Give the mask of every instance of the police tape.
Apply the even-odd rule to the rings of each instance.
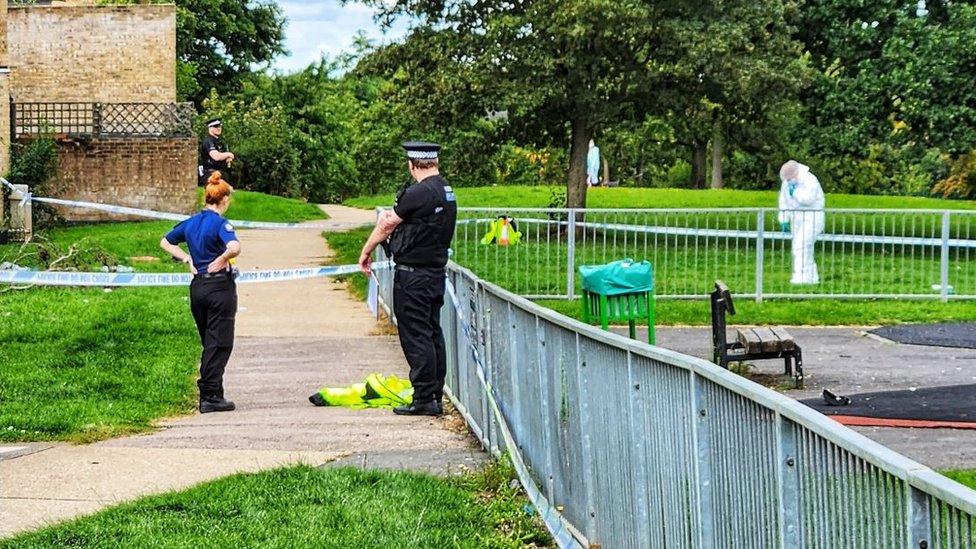
[[[530,501],[535,507],[558,547],[578,549],[590,546],[586,539],[548,499],[536,484],[513,436],[501,408],[495,398],[495,389],[488,380],[484,363],[476,345],[477,338],[471,325],[466,321],[453,284],[449,277],[446,281],[446,291],[455,310],[458,322],[462,329],[463,338],[476,366],[476,373],[486,399],[501,433],[513,465]],[[456,406],[463,411],[463,406],[452,396]],[[471,421],[470,416],[465,419]]]
[[[26,270],[1,270],[0,275],[0,284],[34,285],[41,286],[112,287],[150,287],[183,286],[189,285],[194,276],[190,273],[125,273],[69,272]],[[289,281],[354,274],[360,271],[358,264],[320,267],[253,271],[240,271],[236,277],[236,283],[253,283]],[[390,267],[390,262],[373,263],[372,269],[384,269]]]
[[[36,202],[74,208],[90,209],[113,214],[134,216],[152,219],[175,221],[179,222],[188,219],[189,215],[170,212],[162,212],[153,210],[83,201],[69,200],[34,196],[30,193],[23,193],[15,188],[5,178],[0,178],[0,182],[13,192],[22,194],[21,204],[29,202]],[[228,220],[236,228],[265,229],[289,229],[316,230],[335,229],[340,224],[332,223],[293,223],[238,220]]]

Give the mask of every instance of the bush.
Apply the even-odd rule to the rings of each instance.
[[[976,198],[976,149],[950,161],[949,175],[940,181],[932,188],[932,192],[947,198]]]
[[[201,135],[205,135],[205,121],[216,116],[222,119],[225,133],[224,138],[229,148],[235,155],[235,160],[228,171],[227,177],[232,184],[239,188],[282,196],[294,197],[300,195],[300,185],[297,176],[301,161],[299,153],[295,146],[295,136],[281,106],[266,106],[262,99],[258,98],[245,105],[240,101],[220,97],[213,90],[210,96],[204,100],[204,113],[197,120]]]
[[[691,164],[683,160],[678,160],[668,168],[665,177],[666,187],[690,187],[691,175]]]
[[[50,195],[50,185],[57,175],[58,164],[57,145],[53,138],[48,136],[42,136],[19,142],[14,142],[11,146],[11,165],[7,178],[10,183],[27,185],[30,189],[31,193],[39,196]],[[41,229],[61,223],[62,219],[51,206],[35,202],[32,206],[34,229]]]
[[[563,181],[565,169],[563,166],[566,155],[561,154],[561,149],[534,149],[526,147],[522,147],[512,143],[505,143],[491,160],[495,170],[495,179],[498,184],[509,185],[545,185]]]

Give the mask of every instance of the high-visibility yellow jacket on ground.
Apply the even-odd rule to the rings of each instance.
[[[413,391],[410,381],[393,376],[383,376],[375,373],[367,376],[363,383],[356,383],[346,387],[323,388],[308,399],[317,406],[339,406],[353,408],[390,408],[403,405],[408,405],[412,403]]]

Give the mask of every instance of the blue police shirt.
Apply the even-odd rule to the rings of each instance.
[[[165,237],[170,244],[177,245],[183,242],[187,243],[190,255],[193,263],[198,272],[205,273],[209,264],[226,251],[228,243],[238,240],[233,227],[225,218],[209,208],[204,210],[176,225]]]

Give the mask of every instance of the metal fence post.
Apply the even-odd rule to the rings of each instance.
[[[763,300],[763,284],[764,262],[764,238],[765,216],[765,209],[760,208],[757,214],[757,228],[756,251],[755,290],[755,301],[760,304]]]
[[[567,299],[572,300],[575,295],[575,247],[576,217],[577,209],[568,209],[567,255],[567,286],[566,295]]]
[[[778,438],[777,482],[779,491],[779,502],[780,546],[785,548],[794,547],[801,547],[800,520],[800,495],[799,464],[797,460],[796,426],[790,421],[779,415],[777,424]]]
[[[942,219],[941,250],[940,267],[940,296],[942,302],[947,302],[949,293],[949,250],[950,224],[950,219],[951,213],[948,211],[944,211]]]
[[[906,483],[908,499],[908,535],[910,536],[907,547],[914,548],[924,548],[932,546],[930,525],[931,525],[930,515],[931,511],[929,503],[929,495],[923,491]]]
[[[692,434],[696,450],[694,459],[697,481],[697,515],[698,525],[697,534],[698,538],[696,546],[705,549],[709,549],[715,546],[714,517],[714,507],[712,495],[712,485],[710,465],[712,452],[710,444],[709,427],[709,415],[712,411],[708,410],[705,401],[705,390],[704,383],[701,377],[691,372],[691,384],[693,411]]]

